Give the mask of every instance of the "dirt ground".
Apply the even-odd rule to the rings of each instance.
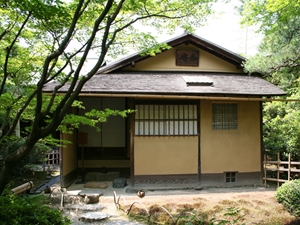
[[[145,198],[139,198],[136,196],[124,196],[124,199],[120,198],[120,204],[124,209],[128,209],[131,204],[135,202],[138,202],[142,204],[135,204],[132,211],[138,212],[138,208],[140,209],[145,207],[149,210],[151,206],[156,205],[162,206],[174,215],[179,208],[185,208],[195,212],[199,211],[204,212],[211,218],[224,219],[224,214],[228,213],[228,208],[235,208],[240,209],[240,215],[244,217],[236,224],[270,224],[268,225],[300,224],[295,218],[285,211],[282,205],[276,202],[275,197],[275,189],[255,188],[217,188],[215,189],[211,189],[199,191],[193,191],[184,193],[171,191],[160,192],[155,195],[155,193],[146,193]],[[111,201],[111,199],[103,197],[101,200],[102,202]],[[234,218],[227,218],[228,220],[232,220]]]
[[[208,220],[215,218],[218,220],[227,219],[232,221],[233,217],[229,218],[225,216],[230,208],[240,209],[239,215],[242,218],[237,222],[228,223],[226,224],[265,225],[300,225],[300,221],[297,220],[286,211],[281,204],[277,203],[275,197],[276,187],[243,187],[221,188],[211,188],[199,190],[157,190],[155,191],[145,190],[145,197],[139,198],[136,192],[127,192],[126,188],[122,189],[116,189],[112,188],[112,184],[108,181],[108,188],[101,190],[103,194],[100,198],[99,204],[104,206],[103,212],[111,215],[108,221],[97,222],[94,224],[107,224],[111,225],[118,224],[148,224],[147,222],[137,223],[129,221],[127,214],[128,209],[132,206],[130,214],[139,214],[146,210],[150,212],[153,206],[163,207],[169,211],[174,218],[179,215],[179,210],[185,209],[187,211],[198,215],[202,213],[208,216]],[[87,189],[83,188],[83,184],[73,184],[68,189],[68,193],[72,195],[78,195],[78,192]],[[71,217],[73,224],[80,225],[86,224],[78,220],[78,212],[69,212],[65,211],[67,216]],[[114,193],[115,192],[119,203],[122,210],[117,210],[114,201]]]

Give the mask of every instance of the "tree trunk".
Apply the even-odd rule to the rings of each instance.
[[[6,186],[9,182],[10,180],[10,176],[13,169],[17,166],[18,162],[19,162],[29,154],[32,148],[37,141],[38,139],[36,141],[27,139],[23,146],[22,146],[17,150],[11,153],[6,156],[3,163],[2,168],[0,175],[0,195],[2,194]]]
[[[6,186],[9,182],[10,180],[10,176],[11,172],[14,167],[10,167],[10,166],[3,165],[2,168],[2,170],[0,174],[0,196],[4,190]]]

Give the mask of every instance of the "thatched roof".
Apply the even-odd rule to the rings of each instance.
[[[285,95],[285,92],[274,85],[258,77],[250,76],[242,74],[228,74],[206,73],[169,73],[157,72],[153,73],[145,72],[135,72],[137,73],[103,74],[93,76],[84,86],[81,92],[84,93],[107,93],[140,94],[158,94],[199,95],[204,96],[221,95],[266,96],[274,96]],[[44,88],[45,93],[53,90],[55,84],[53,83]],[[69,88],[66,86],[59,91],[64,92]]]

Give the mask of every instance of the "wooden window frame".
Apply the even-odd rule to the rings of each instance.
[[[198,131],[198,108],[196,103],[181,103],[172,102],[168,103],[156,102],[150,102],[146,103],[137,103],[135,106],[135,136],[193,136],[197,135]]]
[[[237,130],[238,128],[238,107],[237,103],[213,103],[212,106],[212,129],[215,130]]]
[[[225,183],[236,183],[237,181],[237,173],[236,171],[233,171],[229,172],[224,172],[225,174]]]

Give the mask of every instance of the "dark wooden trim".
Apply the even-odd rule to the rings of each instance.
[[[60,132],[60,138],[59,136],[60,140],[60,145],[61,143],[60,150],[60,157],[61,155],[60,160],[61,160],[60,163],[60,173],[62,174],[64,167],[63,151],[62,142],[63,137],[62,136],[62,132]],[[63,181],[64,183],[63,177],[61,174],[60,179],[60,184],[62,188],[63,186]],[[77,148],[76,146],[75,148]],[[76,134],[76,131],[75,132]],[[77,152],[77,149],[76,150]]]
[[[109,167],[107,167],[105,168],[106,172],[120,172],[120,177],[129,178],[130,178],[130,169],[129,167],[125,168]],[[95,168],[85,168],[85,174],[92,172],[104,173],[103,172],[103,166],[101,167],[102,166]],[[78,176],[80,176],[82,175],[81,171],[82,172],[80,168],[78,168],[77,171]]]
[[[103,131],[102,133],[103,129],[103,123],[100,123],[100,131],[101,129],[100,136],[100,142],[101,148],[100,146],[102,152],[103,150]],[[100,100],[101,110],[103,110],[103,97],[101,97]]]
[[[131,113],[130,116],[130,131],[129,129],[130,135],[130,179],[130,185],[133,186],[134,184],[134,173],[135,175],[134,166],[134,145],[135,123],[134,119],[135,117],[134,113]],[[130,109],[135,109],[135,106],[134,99],[130,99],[129,101]]]
[[[179,99],[137,99],[136,101],[135,99],[135,104],[148,104],[163,105],[167,105],[171,104],[176,105],[189,105],[196,104],[200,103],[198,101],[200,100],[183,99],[185,100]]]
[[[61,186],[62,188],[66,188],[71,185],[73,181],[77,178],[78,172],[76,168],[75,170],[74,170],[66,175],[65,176],[61,176]]]
[[[134,135],[137,137],[167,137],[165,138],[172,137],[197,137],[198,135],[199,134],[191,135],[192,134],[182,135],[183,134],[179,135],[150,135],[146,134],[148,135]]]
[[[129,131],[130,127],[130,116],[127,116],[125,119],[125,141],[126,157],[129,158],[130,158],[130,135]],[[125,108],[128,109],[129,109],[129,99],[127,98],[125,98]]]
[[[200,111],[201,107],[201,101],[199,101],[197,105],[197,122],[198,144],[198,180],[201,184],[201,109]]]
[[[124,160],[128,159],[127,154],[127,150],[125,146],[123,147],[102,147],[98,146],[100,147],[83,147],[84,151],[84,161],[89,160]],[[81,160],[82,158],[82,153],[81,155],[82,149],[81,151],[81,146],[78,146],[77,156],[78,160]]]

